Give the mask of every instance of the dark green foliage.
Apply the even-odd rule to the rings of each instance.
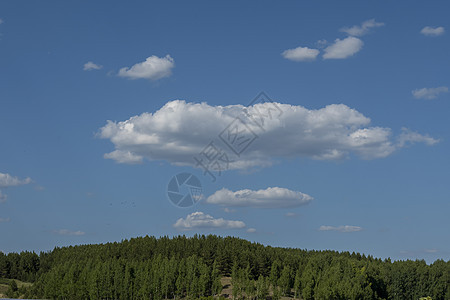
[[[297,249],[275,248],[231,237],[210,236],[162,238],[144,237],[114,243],[57,248],[50,252],[37,254],[28,252],[4,254],[0,252],[0,276],[34,282],[32,287],[22,291],[9,286],[13,296],[20,294],[28,298],[71,299],[211,299],[220,295],[222,288],[220,277],[232,276],[233,295],[234,299],[278,299],[284,296],[306,299],[417,299],[428,295],[434,300],[450,299],[450,262],[439,260],[428,266],[424,261],[398,261],[382,260],[356,253],[328,251],[309,251]]]
[[[12,297],[14,298],[18,296],[18,287],[16,282],[14,281],[16,280],[11,280],[6,294],[7,294],[8,297]]]

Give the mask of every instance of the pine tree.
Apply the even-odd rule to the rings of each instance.
[[[278,259],[274,260],[271,267],[270,276],[270,281],[272,285],[274,287],[278,285],[278,280],[280,276],[279,267],[280,269],[280,263]]]
[[[300,271],[301,270],[297,269],[294,282],[294,298],[299,298],[301,293],[301,278]]]
[[[256,296],[258,300],[266,299],[268,295],[268,280],[262,275],[260,275],[257,282],[256,287]]]
[[[215,260],[213,264],[213,268],[211,274],[212,285],[211,286],[211,295],[213,296],[220,295],[222,291],[222,287],[221,280],[220,272],[217,261]]]
[[[289,266],[285,266],[282,271],[279,280],[279,285],[281,290],[281,294],[285,296],[289,296],[290,294],[290,287],[291,289],[290,280],[290,270]]]
[[[273,291],[273,295],[272,299],[275,300],[279,300],[281,297],[281,292],[279,287],[278,286],[274,286],[272,287]]]

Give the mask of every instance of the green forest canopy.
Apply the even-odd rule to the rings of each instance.
[[[221,295],[222,286],[219,278],[231,276],[233,298],[264,299],[270,295],[273,300],[285,296],[306,299],[417,299],[428,296],[435,300],[450,300],[450,261],[438,260],[429,265],[423,260],[392,261],[388,259],[383,260],[355,253],[330,251],[310,251],[299,249],[270,247],[233,237],[195,235],[189,238],[184,236],[155,238],[147,236],[112,243],[64,247],[41,253],[27,252],[5,254],[0,252],[0,277],[32,282],[32,286],[19,289],[13,296],[18,296],[20,291],[26,298],[79,299],[133,299],[196,298]]]

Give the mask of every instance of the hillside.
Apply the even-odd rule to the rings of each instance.
[[[258,299],[286,297],[308,299],[416,299],[429,295],[435,300],[450,299],[450,263],[439,260],[428,266],[424,261],[397,261],[383,260],[355,253],[330,251],[310,251],[298,249],[269,247],[237,238],[208,235],[189,238],[182,236],[171,238],[140,237],[113,243],[56,248],[52,251],[38,254],[29,252],[0,254],[0,277],[34,282],[26,291],[25,296],[29,298],[109,299],[138,299],[191,298],[229,296],[236,298]]]

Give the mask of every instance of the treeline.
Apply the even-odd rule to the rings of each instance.
[[[56,248],[50,252],[43,252],[38,255],[30,252],[0,254],[0,276],[35,282],[25,293],[26,298],[74,299],[196,299],[204,297],[217,297],[223,288],[220,281],[220,277],[231,277],[232,295],[234,299],[279,299],[282,295],[302,299],[416,299],[429,295],[435,300],[450,300],[450,262],[439,260],[428,266],[423,260],[391,262],[356,253],[328,251],[310,251],[286,248],[275,248],[232,237],[221,237],[210,235],[189,238],[182,236],[171,238],[144,237],[113,243]]]

